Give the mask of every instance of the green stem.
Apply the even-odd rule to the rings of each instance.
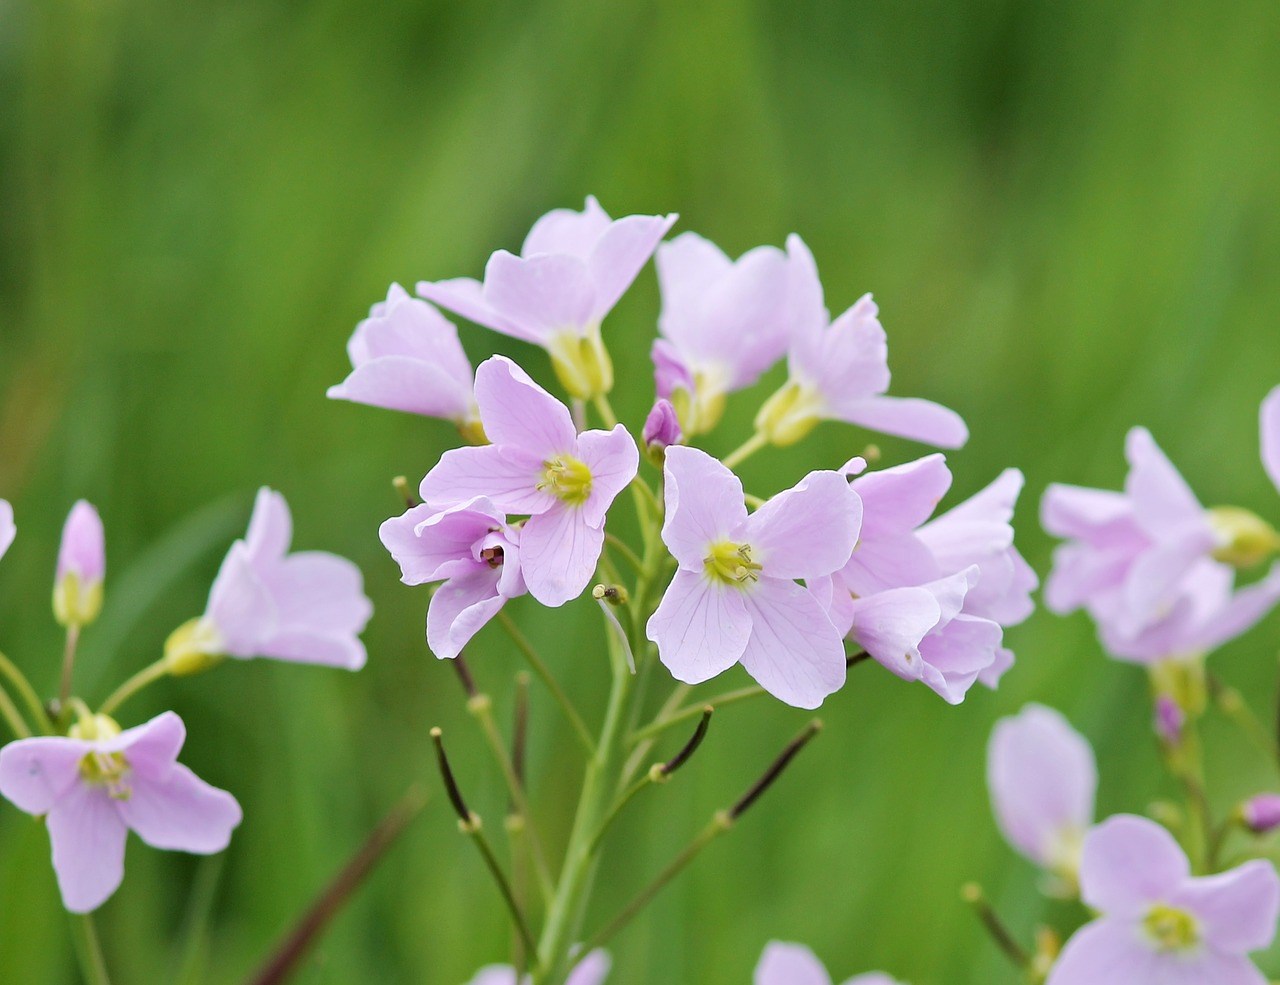
[[[608,545],[619,553],[631,566],[638,575],[643,572],[643,563],[641,559],[629,545],[615,535],[606,531],[605,537]]]
[[[30,737],[32,733],[26,722],[13,702],[7,691],[0,687],[0,716],[5,719],[15,737],[21,739]]]
[[[91,913],[71,917],[72,929],[77,955],[86,985],[110,985],[110,980],[102,953],[94,922]]]
[[[754,454],[766,447],[769,443],[768,439],[762,432],[756,432],[741,445],[722,459],[723,464],[730,469],[735,468]]]
[[[59,707],[65,707],[71,695],[73,670],[80,632],[80,626],[72,622],[67,628],[61,672],[59,694]]]
[[[718,708],[767,693],[760,686],[749,686],[712,697],[703,702],[685,707],[665,715],[661,714],[651,723],[632,733],[628,740],[633,744],[656,736],[671,728],[702,715],[707,705]]]
[[[53,734],[54,730],[41,701],[27,678],[6,655],[0,652],[0,674],[9,680],[28,709],[35,724],[44,734]]]
[[[459,824],[460,830],[474,842],[500,891],[527,952],[531,954],[536,953],[537,944],[513,890],[501,867],[483,831],[483,826],[478,816],[472,815],[470,820]]]
[[[129,698],[149,685],[167,675],[169,671],[167,661],[162,658],[136,673],[116,689],[103,703],[100,709],[100,714],[111,715]]]
[[[589,755],[595,755],[596,745],[587,726],[573,704],[527,638],[505,611],[500,610],[497,617],[499,622],[528,662],[534,672],[548,689],[556,701]]]
[[[616,415],[606,394],[600,393],[593,398],[593,405],[607,428],[613,428],[619,423]]]

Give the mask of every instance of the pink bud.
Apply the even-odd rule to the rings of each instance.
[[[642,437],[647,449],[652,453],[661,452],[671,445],[678,444],[683,436],[678,417],[673,406],[669,400],[662,398],[656,401],[643,426]]]
[[[73,573],[84,583],[99,582],[103,580],[105,572],[105,556],[104,533],[102,522],[96,509],[86,501],[80,500],[73,507],[64,525],[58,558],[56,578],[60,581],[69,573]]]
[[[1161,695],[1156,701],[1154,728],[1161,741],[1169,745],[1175,745],[1180,742],[1185,721],[1185,713],[1176,701],[1165,695]]]
[[[1265,793],[1256,796],[1245,802],[1242,807],[1242,814],[1245,824],[1256,834],[1266,834],[1280,827],[1280,795]]]

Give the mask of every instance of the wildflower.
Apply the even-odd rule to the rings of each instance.
[[[666,516],[661,536],[680,566],[647,627],[648,638],[657,644],[660,658],[677,679],[695,685],[739,663],[770,693],[796,707],[813,708],[843,684],[846,675],[840,634],[816,598],[794,580],[827,576],[846,562],[858,535],[861,505],[841,474],[829,471],[812,472],[796,486],[775,496],[748,517],[740,481],[727,467],[700,450],[677,445],[667,450],[665,473]]]
[[[358,637],[372,613],[372,605],[363,593],[361,572],[352,562],[329,553],[315,551],[288,553],[292,535],[291,515],[282,494],[264,487],[258,493],[246,537],[232,544],[212,587],[205,614],[177,629],[166,642],[165,655],[172,674],[186,674],[205,669],[225,656],[244,658],[262,656],[297,662],[322,664],[357,670],[365,664],[366,650]]]
[[[642,439],[645,445],[646,452],[656,464],[661,465],[667,447],[680,443],[684,436],[675,410],[670,401],[659,397],[648,415],[642,429]]]
[[[810,949],[800,944],[772,941],[767,944],[754,972],[753,985],[832,985],[832,980],[823,965]],[[901,985],[881,971],[856,976],[845,981],[842,985]]]
[[[565,985],[602,985],[609,973],[612,963],[610,955],[604,950],[598,949],[590,952],[576,965],[565,980]],[[490,965],[480,969],[467,985],[529,985],[531,979],[528,975],[520,977],[514,967],[507,965]]]
[[[53,596],[53,607],[57,621],[64,626],[84,626],[94,621],[101,610],[105,569],[104,532],[102,522],[95,508],[81,499],[73,507],[64,525],[58,557]]]
[[[1280,828],[1280,794],[1264,793],[1252,797],[1241,806],[1240,816],[1246,826],[1256,834],[1265,834]]]
[[[483,443],[473,392],[473,373],[454,326],[430,305],[409,295],[399,284],[392,284],[385,300],[372,306],[369,317],[358,325],[347,346],[353,370],[342,383],[329,388],[327,396],[452,421],[469,441]]]
[[[28,814],[45,816],[52,844],[53,863],[65,908],[78,914],[96,909],[116,890],[122,879],[127,831],[131,829],[146,843],[158,849],[210,854],[224,850],[242,815],[238,803],[229,793],[208,785],[176,760],[185,738],[185,728],[176,713],[166,712],[145,724],[122,732],[112,719],[101,715],[81,720],[68,735],[19,739],[0,749],[0,793]]]
[[[418,283],[416,293],[448,310],[501,333],[539,345],[548,351],[559,379],[573,398],[586,399],[608,392],[613,384],[613,366],[601,339],[600,324],[632,282],[677,217],[633,215],[614,221],[604,212],[594,197],[588,197],[582,213],[560,208],[541,217],[529,231],[519,257],[500,249],[487,262],[483,283],[470,278]]]
[[[1093,823],[1098,773],[1093,751],[1086,739],[1073,729],[1059,712],[1038,704],[1028,704],[1015,716],[1001,719],[994,727],[988,746],[987,781],[996,820],[1004,837],[1018,852],[1071,885],[1075,885],[1085,835]]]
[[[12,505],[6,500],[0,499],[0,559],[4,556],[16,536],[16,529]]]
[[[1119,815],[1101,823],[1086,839],[1081,870],[1082,898],[1087,905],[1102,915],[1073,935],[1049,975],[1047,985],[1166,985],[1171,982],[1210,983],[1217,985],[1265,985],[1266,980],[1246,955],[1270,945],[1280,910],[1280,879],[1270,861],[1254,860],[1223,873],[1201,878],[1191,878],[1188,860],[1172,836],[1154,821],[1130,815]]]
[[[1186,721],[1186,712],[1174,698],[1167,694],[1162,694],[1157,697],[1155,705],[1154,728],[1158,738],[1167,746],[1177,746],[1181,741]]]
[[[415,585],[444,580],[431,597],[427,619],[427,643],[438,658],[454,659],[473,635],[489,621],[508,599],[524,594],[526,590],[520,567],[519,532],[507,525],[505,516],[481,496],[442,510],[423,504],[383,523],[379,531],[382,542],[400,566],[404,584]]]
[[[788,262],[785,253],[773,247],[757,247],[734,262],[709,241],[693,233],[685,233],[658,248],[655,260],[663,302],[658,326],[662,337],[653,346],[657,395],[670,399],[677,409],[683,429],[691,435],[709,431],[720,419],[727,394],[751,385],[786,352],[790,331],[788,312]]]
[[[878,318],[878,308],[868,293],[832,322],[824,303],[823,291],[812,255],[799,236],[793,235],[786,240],[791,270],[789,302],[796,318],[788,356],[789,381],[766,402],[755,419],[756,430],[774,444],[787,446],[805,437],[820,420],[837,420],[943,447],[960,447],[967,441],[968,431],[962,419],[953,411],[927,400],[885,396],[890,380],[885,332]]]
[[[424,501],[441,509],[480,496],[505,513],[530,515],[520,531],[520,567],[530,593],[544,605],[557,606],[580,595],[590,580],[603,547],[605,514],[616,495],[632,481],[638,468],[638,449],[624,427],[577,433],[567,408],[534,382],[512,360],[495,355],[477,369],[476,390],[484,430],[493,443],[489,446],[448,450],[420,484]]]

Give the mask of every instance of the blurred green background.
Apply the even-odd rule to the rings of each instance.
[[[1019,543],[1043,574],[1050,546],[1035,522],[1038,494],[1053,479],[1116,486],[1125,429],[1147,423],[1208,503],[1235,502],[1280,520],[1280,507],[1257,462],[1256,404],[1280,378],[1280,12],[1272,0],[1219,4],[978,2],[429,3],[6,0],[0,15],[0,493],[15,503],[21,535],[0,567],[0,646],[51,692],[61,643],[47,607],[59,526],[77,496],[95,501],[108,524],[107,614],[85,639],[79,684],[91,700],[156,656],[167,632],[200,610],[225,545],[241,533],[258,484],[280,488],[294,507],[298,546],[335,550],[359,562],[378,610],[366,636],[371,661],[360,675],[255,662],[156,687],[127,707],[126,726],[172,706],[189,722],[186,763],[240,798],[247,815],[222,866],[130,845],[126,883],[99,915],[108,957],[118,983],[238,982],[404,787],[421,780],[435,799],[315,953],[300,983],[462,983],[480,963],[505,959],[509,935],[492,888],[437,793],[426,729],[443,724],[471,799],[497,831],[503,792],[449,670],[427,654],[420,633],[426,593],[401,587],[375,530],[398,506],[388,478],[421,475],[455,436],[445,424],[324,400],[324,388],[345,376],[347,334],[389,282],[479,273],[490,250],[515,246],[538,214],[595,193],[613,214],[671,211],[734,254],[798,230],[814,249],[834,309],[874,289],[890,336],[896,393],[937,398],[966,416],[974,437],[951,461],[963,496],[1014,464],[1027,473]],[[983,787],[984,744],[993,720],[1034,698],[1061,708],[1095,742],[1102,767],[1101,811],[1139,810],[1163,792],[1140,672],[1102,658],[1087,621],[1040,614],[1008,636],[1021,659],[997,694],[977,690],[959,709],[868,665],[821,712],[829,728],[768,797],[616,942],[616,983],[745,982],[765,941],[777,937],[811,944],[837,978],[878,967],[916,985],[1015,982],[957,895],[963,881],[979,879],[1020,935],[1045,918],[1079,919],[1035,895],[1036,875],[998,840]],[[805,716],[767,702],[724,710],[687,773],[641,801],[620,827],[599,879],[596,926],[758,771]],[[41,826],[5,804],[0,811],[0,979],[33,985],[76,981]],[[608,675],[590,602],[543,612],[527,599],[512,607],[586,708],[597,708]],[[637,427],[653,394],[647,358],[658,302],[650,268],[605,325],[621,374],[614,405]],[[579,752],[536,687],[531,774],[545,834],[563,838],[578,778]],[[748,486],[767,493],[860,450],[868,436],[829,424],[805,445],[745,465]],[[1279,618],[1213,658],[1262,715],[1272,714]],[[1276,781],[1265,762],[1225,727],[1209,729],[1219,806]],[[518,658],[491,628],[470,661],[506,719]],[[708,445],[721,452],[737,444],[775,377],[738,398]],[[477,360],[501,346],[549,381],[545,357],[470,327],[464,342]],[[208,947],[187,947],[192,886],[214,886]],[[923,453],[906,442],[881,441],[889,462]]]

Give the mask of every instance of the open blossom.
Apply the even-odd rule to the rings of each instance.
[[[6,500],[0,499],[0,559],[4,556],[16,536],[16,529],[12,505]]]
[[[70,735],[19,739],[0,749],[0,793],[26,813],[45,817],[52,844],[53,863],[64,904],[70,912],[87,912],[99,907],[116,889],[122,880],[127,832],[131,829],[145,842],[155,848],[205,854],[223,851],[241,818],[241,809],[231,794],[208,785],[176,760],[185,739],[184,724],[174,712],[167,712],[142,725],[122,732],[112,719],[100,715],[72,727]]]
[[[83,626],[94,621],[101,610],[105,569],[105,550],[103,525],[97,510],[86,501],[80,500],[73,507],[64,525],[60,545],[55,576],[53,603],[56,620],[63,626]]]
[[[498,511],[529,516],[520,531],[520,564],[529,592],[544,605],[558,606],[580,595],[590,580],[603,547],[605,515],[612,502],[636,475],[640,455],[634,441],[621,424],[610,431],[590,430],[578,435],[567,408],[533,381],[511,360],[498,355],[482,363],[476,373],[476,392],[482,423],[492,445],[448,450],[421,482],[421,497],[436,508],[455,505],[477,496],[486,498]]]
[[[998,721],[988,744],[987,781],[994,813],[1002,834],[1013,847],[1036,864],[1074,884],[1085,836],[1093,823],[1098,775],[1093,751],[1086,739],[1073,729],[1059,712],[1038,704],[1028,704],[1019,714]]]
[[[262,656],[298,662],[322,664],[357,670],[365,664],[367,651],[358,637],[372,614],[372,605],[364,594],[361,572],[352,562],[329,553],[314,551],[289,553],[293,523],[283,495],[264,487],[258,493],[246,537],[232,544],[212,587],[205,614],[178,629],[166,644],[166,657],[174,674],[188,673],[202,669],[221,656],[244,658]]]
[[[438,658],[454,659],[479,629],[492,618],[507,600],[526,593],[520,566],[519,532],[507,524],[505,516],[483,497],[477,497],[441,511],[425,503],[381,524],[380,539],[401,568],[403,583],[413,585],[445,581],[432,595],[427,614],[427,642]]]
[[[695,685],[739,663],[768,691],[790,705],[812,709],[844,683],[846,668],[841,636],[814,595],[795,580],[826,577],[846,562],[858,535],[861,505],[842,475],[829,471],[812,472],[793,488],[780,493],[748,516],[740,481],[727,467],[698,449],[678,445],[667,450],[665,469],[666,515],[661,536],[680,566],[647,627],[648,638],[657,644],[660,658],[677,679]]]
[[[716,245],[694,233],[685,233],[659,247],[655,258],[662,298],[659,326],[660,337],[652,346],[657,395],[670,399],[678,410],[683,429],[691,435],[709,431],[720,419],[726,395],[751,385],[786,352],[791,332],[788,308],[788,259],[782,251],[769,246],[755,248],[733,262]]]
[[[409,295],[399,284],[391,284],[386,300],[372,306],[369,317],[358,325],[347,346],[353,369],[342,383],[329,388],[327,396],[452,421],[467,438],[482,441],[473,391],[473,373],[454,326],[430,305]]]
[[[598,949],[590,952],[574,967],[565,980],[565,985],[602,985],[611,970],[612,961],[608,952]],[[527,985],[531,980],[529,976],[520,977],[514,967],[507,965],[490,965],[480,969],[467,985]]]
[[[928,400],[885,396],[890,380],[885,332],[878,318],[878,308],[868,293],[833,322],[826,308],[816,266],[809,248],[794,234],[786,240],[791,270],[789,303],[795,320],[788,356],[789,381],[764,404],[756,418],[756,429],[774,444],[785,445],[801,440],[820,420],[836,420],[946,448],[961,447],[968,439],[968,429],[957,413]]]
[[[1246,955],[1271,945],[1280,913],[1280,879],[1270,861],[1254,860],[1217,875],[1193,879],[1186,856],[1167,830],[1145,818],[1121,814],[1100,824],[1086,839],[1081,870],[1082,899],[1101,915],[1072,936],[1049,975],[1047,985],[1169,985],[1173,983],[1225,985],[1266,985],[1267,980]]]
[[[588,198],[582,212],[559,208],[541,217],[527,235],[519,257],[501,249],[493,254],[486,265],[483,282],[469,278],[417,283],[417,294],[478,324],[547,349],[560,380],[573,397],[587,399],[612,389],[613,368],[601,341],[600,324],[634,280],[677,217],[634,215],[612,221],[593,196]]]
[[[771,941],[766,947],[754,971],[753,985],[832,985],[832,980],[822,963],[809,948],[799,944]],[[845,981],[842,985],[901,985],[897,981],[884,973],[874,972],[855,976]]]

